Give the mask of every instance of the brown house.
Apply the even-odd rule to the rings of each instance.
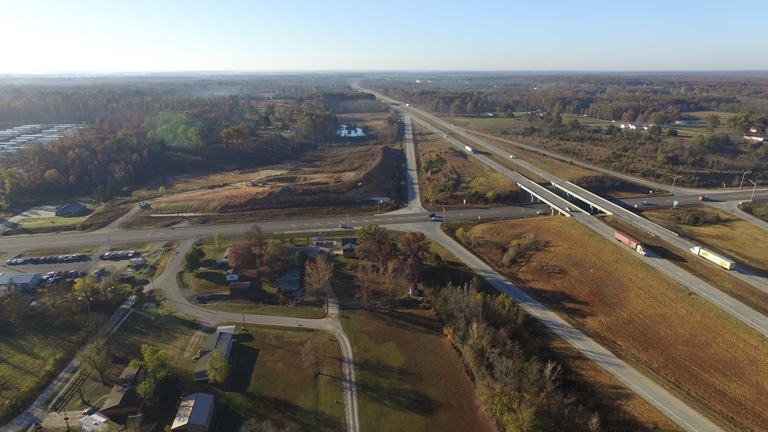
[[[144,404],[144,400],[136,393],[136,388],[143,379],[143,375],[139,368],[129,367],[125,368],[117,382],[113,387],[99,412],[110,418],[117,416],[129,414],[136,414],[140,412]]]

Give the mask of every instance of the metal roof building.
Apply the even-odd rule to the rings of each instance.
[[[214,399],[213,395],[207,393],[197,392],[183,398],[173,422],[171,430],[179,432],[207,432],[209,428],[214,408]]]

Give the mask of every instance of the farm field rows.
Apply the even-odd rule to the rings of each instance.
[[[643,373],[654,378],[694,407],[729,429],[756,430],[768,423],[768,414],[760,408],[762,398],[768,391],[768,383],[755,377],[767,376],[768,365],[752,360],[768,356],[768,348],[760,336],[736,320],[644,264],[627,251],[573,221],[555,217],[496,222],[479,225],[471,229],[478,235],[476,249],[489,263],[498,263],[505,247],[514,240],[530,233],[547,246],[521,265],[502,269],[533,295],[558,312],[567,320],[631,363]]]

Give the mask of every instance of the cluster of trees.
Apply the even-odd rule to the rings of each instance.
[[[477,290],[478,284],[476,280],[471,284],[462,288],[450,285],[440,291],[435,301],[434,307],[443,322],[446,335],[457,349],[473,379],[481,408],[491,415],[499,431],[547,431],[562,430],[592,432],[601,431],[600,416],[596,413],[590,413],[581,406],[575,396],[564,389],[561,380],[562,368],[553,361],[542,359],[536,351],[537,344],[526,315],[509,297],[502,295],[485,295]]]
[[[340,142],[336,113],[352,110],[380,111],[387,106],[361,93],[338,92],[338,84],[331,79],[324,92],[322,87],[306,85],[292,89],[288,103],[265,102],[265,94],[249,93],[250,89],[274,89],[274,85],[257,85],[257,81],[245,79],[222,82],[182,82],[165,86],[154,83],[106,83],[83,86],[62,85],[9,87],[0,85],[0,117],[7,127],[32,123],[79,123],[86,127],[52,145],[31,147],[0,159],[0,198],[6,207],[16,208],[54,196],[91,194],[101,202],[128,193],[155,177],[214,166],[258,166],[296,157],[323,144]],[[395,142],[399,137],[398,122],[388,120],[385,133],[377,139]],[[283,133],[291,126],[296,126],[294,135]]]
[[[112,276],[99,282],[92,274],[78,280],[73,284],[63,281],[33,291],[22,291],[12,282],[0,287],[0,330],[4,333],[18,333],[52,326],[62,328],[84,329],[91,333],[95,332],[103,320],[106,313],[111,313],[115,306],[124,300],[131,290],[129,286],[118,284]]]
[[[367,310],[375,299],[375,291],[379,291],[390,311],[397,311],[398,301],[406,291],[407,287],[420,282],[429,251],[429,243],[425,235],[420,232],[408,232],[401,236],[399,243],[395,242],[390,232],[381,226],[372,224],[365,226],[356,232],[356,237],[358,245],[356,252],[358,258],[368,261],[371,265],[358,267],[356,278],[359,290],[356,296]]]

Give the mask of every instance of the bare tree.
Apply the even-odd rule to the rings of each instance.
[[[305,276],[306,294],[310,297],[319,300],[325,296],[327,291],[325,286],[333,274],[333,263],[330,259],[326,259],[324,255],[318,254],[315,260],[309,261],[305,264]]]
[[[408,232],[400,239],[401,246],[405,259],[405,268],[407,275],[408,281],[415,283],[419,281],[419,277],[424,266],[429,248],[429,243],[425,235],[420,232]]]
[[[369,266],[358,266],[356,274],[356,280],[358,287],[355,297],[360,301],[363,308],[368,310],[373,299],[373,294],[376,283],[376,272]]]
[[[385,298],[387,298],[389,310],[393,312],[397,311],[397,303],[402,296],[405,290],[405,277],[402,264],[392,260],[385,268],[381,270],[380,275]]]
[[[256,249],[255,253],[260,256],[264,251],[265,242],[266,242],[264,233],[262,228],[257,225],[253,225],[246,233],[246,237],[251,246]]]
[[[323,346],[320,340],[316,337],[307,341],[301,348],[301,357],[304,368],[312,372],[314,376],[319,375],[322,364]]]

